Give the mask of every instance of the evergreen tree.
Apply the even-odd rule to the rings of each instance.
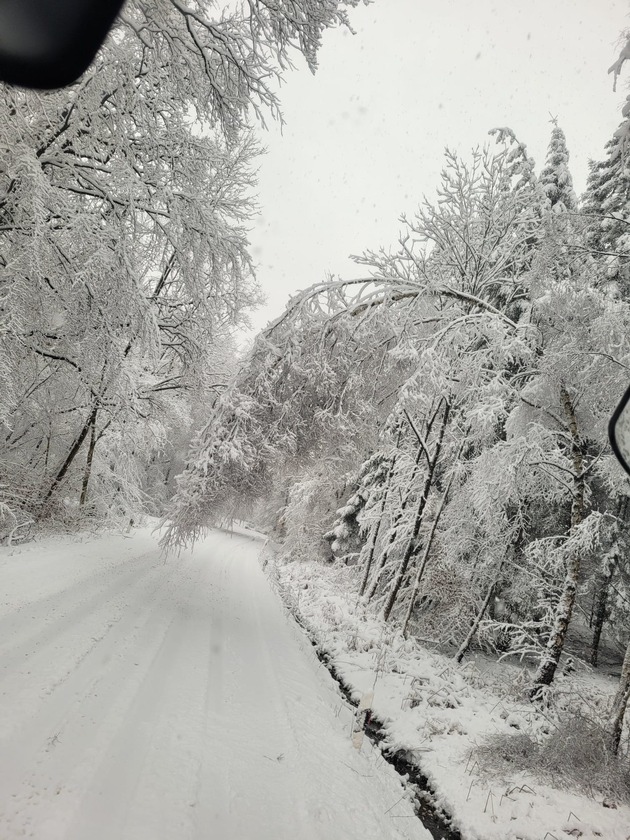
[[[551,138],[548,148],[546,163],[540,175],[539,181],[547,198],[549,209],[556,211],[575,211],[577,207],[577,200],[573,187],[572,177],[568,167],[569,155],[567,147],[565,134],[554,118]]]
[[[602,161],[590,161],[589,166],[589,173],[586,192],[583,198],[581,208],[587,223],[586,244],[595,257],[604,258],[599,261],[608,280],[616,280],[622,290],[627,289],[630,278],[630,195],[630,168],[627,157],[618,139],[615,135],[606,145],[606,158]]]

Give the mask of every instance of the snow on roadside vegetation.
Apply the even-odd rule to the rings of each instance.
[[[417,642],[397,635],[376,618],[364,612],[352,592],[353,569],[310,562],[277,563],[272,559],[267,566],[285,600],[309,629],[357,700],[364,694],[374,690],[373,714],[385,724],[386,746],[393,751],[405,750],[417,763],[435,791],[437,801],[467,840],[551,840],[576,836],[585,840],[628,840],[630,836],[630,806],[595,790],[579,791],[546,774],[536,774],[520,769],[518,758],[519,735],[525,744],[541,742],[555,730],[552,712],[540,712],[522,696],[527,676],[520,666],[479,655],[469,657],[461,667],[447,656],[425,649]],[[614,691],[615,680],[582,672],[559,678],[559,691],[581,698],[590,709],[605,706]],[[488,750],[478,751],[491,737],[514,734],[516,749],[487,764]]]

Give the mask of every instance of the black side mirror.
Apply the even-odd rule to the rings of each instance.
[[[630,474],[630,386],[626,391],[611,418],[608,429],[610,443],[617,458],[628,474]]]
[[[0,0],[0,81],[31,88],[50,89],[62,87],[71,84],[87,69],[110,29],[124,0]]]

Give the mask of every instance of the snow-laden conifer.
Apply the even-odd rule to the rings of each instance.
[[[564,211],[573,212],[577,209],[577,198],[573,188],[573,182],[569,167],[569,152],[567,147],[565,134],[554,119],[551,137],[547,152],[546,163],[540,173],[539,180],[548,202],[548,207],[555,212],[560,212]]]

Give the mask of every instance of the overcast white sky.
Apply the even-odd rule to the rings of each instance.
[[[541,167],[551,131],[550,114],[556,115],[567,136],[576,191],[584,190],[588,158],[602,158],[604,145],[620,121],[620,106],[627,92],[625,79],[615,95],[607,70],[616,57],[620,31],[628,26],[629,0],[377,0],[350,13],[356,35],[342,30],[327,33],[319,56],[320,68],[314,77],[304,66],[288,74],[280,93],[286,124],[282,132],[274,125],[260,136],[268,151],[259,168],[260,217],[250,237],[259,280],[269,303],[251,317],[256,331],[281,312],[290,294],[323,279],[327,271],[348,278],[360,274],[348,255],[396,243],[401,212],[413,213],[424,193],[430,195],[437,184],[445,145],[464,154],[488,141],[488,129],[510,125]]]

